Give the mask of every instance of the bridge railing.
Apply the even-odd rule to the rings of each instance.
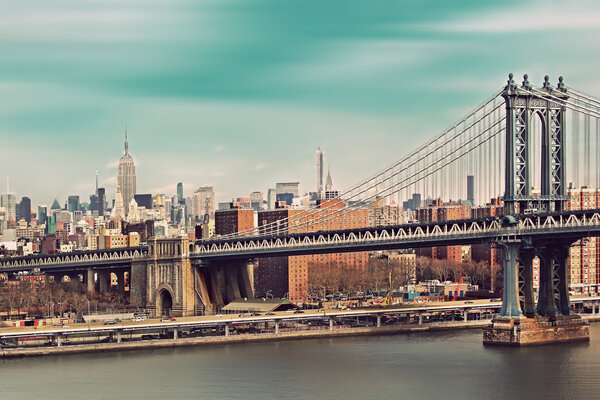
[[[505,237],[520,237],[524,235],[544,233],[559,229],[564,232],[577,232],[586,227],[600,227],[600,213],[594,213],[590,216],[585,214],[581,215],[571,214],[547,216],[534,216],[521,218],[516,226],[509,227],[503,226],[499,220],[466,222],[453,224],[418,226],[407,228],[390,227],[389,229],[377,229],[346,233],[329,233],[325,232],[306,235],[302,237],[255,238],[250,238],[233,242],[209,243],[196,246],[196,253],[202,255],[225,253],[245,253],[253,251],[272,249],[319,247],[359,243],[365,244],[374,243],[385,243],[424,242],[440,238],[450,239],[476,237],[486,238],[491,241]]]

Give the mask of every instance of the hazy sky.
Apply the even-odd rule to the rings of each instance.
[[[123,150],[123,131],[128,125],[130,149],[136,161],[138,192],[174,194],[177,181],[182,181],[187,195],[200,185],[214,185],[220,202],[274,186],[276,181],[302,181],[302,191],[315,190],[315,149],[322,147],[335,184],[340,190],[372,174],[444,129],[505,84],[507,72],[528,73],[533,84],[540,85],[546,73],[554,83],[561,74],[569,86],[600,96],[600,3],[596,1],[489,1],[215,0],[100,0],[0,1],[0,192],[5,192],[5,175],[11,177],[11,191],[31,197],[34,204],[51,203],[56,196],[62,204],[68,194],[79,194],[85,202],[93,191],[95,169],[99,171],[101,184],[112,195],[116,188],[116,167]]]

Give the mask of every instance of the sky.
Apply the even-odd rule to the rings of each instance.
[[[266,191],[277,182],[300,181],[303,193],[316,190],[316,147],[322,147],[336,187],[341,190],[368,177],[442,131],[505,85],[509,71],[519,77],[528,72],[530,81],[540,87],[546,73],[554,84],[560,74],[568,85],[598,97],[600,93],[600,3],[596,1],[514,1],[252,0],[40,0],[18,1],[0,0],[0,192],[6,192],[5,176],[10,176],[10,192],[32,198],[33,204],[51,204],[55,197],[63,204],[69,194],[78,194],[86,202],[95,188],[95,170],[109,197],[115,195],[118,160],[123,153],[124,130],[128,129],[130,150],[136,162],[138,192],[175,194],[177,182],[183,182],[186,196],[199,186],[214,185],[218,202],[248,196],[251,191]]]

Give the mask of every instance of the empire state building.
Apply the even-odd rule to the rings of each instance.
[[[120,188],[125,212],[125,216],[128,214],[129,204],[133,198],[136,191],[136,177],[134,160],[133,159],[129,152],[127,137],[127,131],[126,129],[125,134],[124,154],[120,159],[118,170],[118,184]]]

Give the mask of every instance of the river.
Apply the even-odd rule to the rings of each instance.
[[[467,400],[478,399],[600,399],[600,322],[591,325],[591,342],[523,348],[483,347],[481,330],[474,330],[290,341],[141,351],[70,355],[0,360],[0,400],[45,398],[56,399],[251,399],[437,399]]]

